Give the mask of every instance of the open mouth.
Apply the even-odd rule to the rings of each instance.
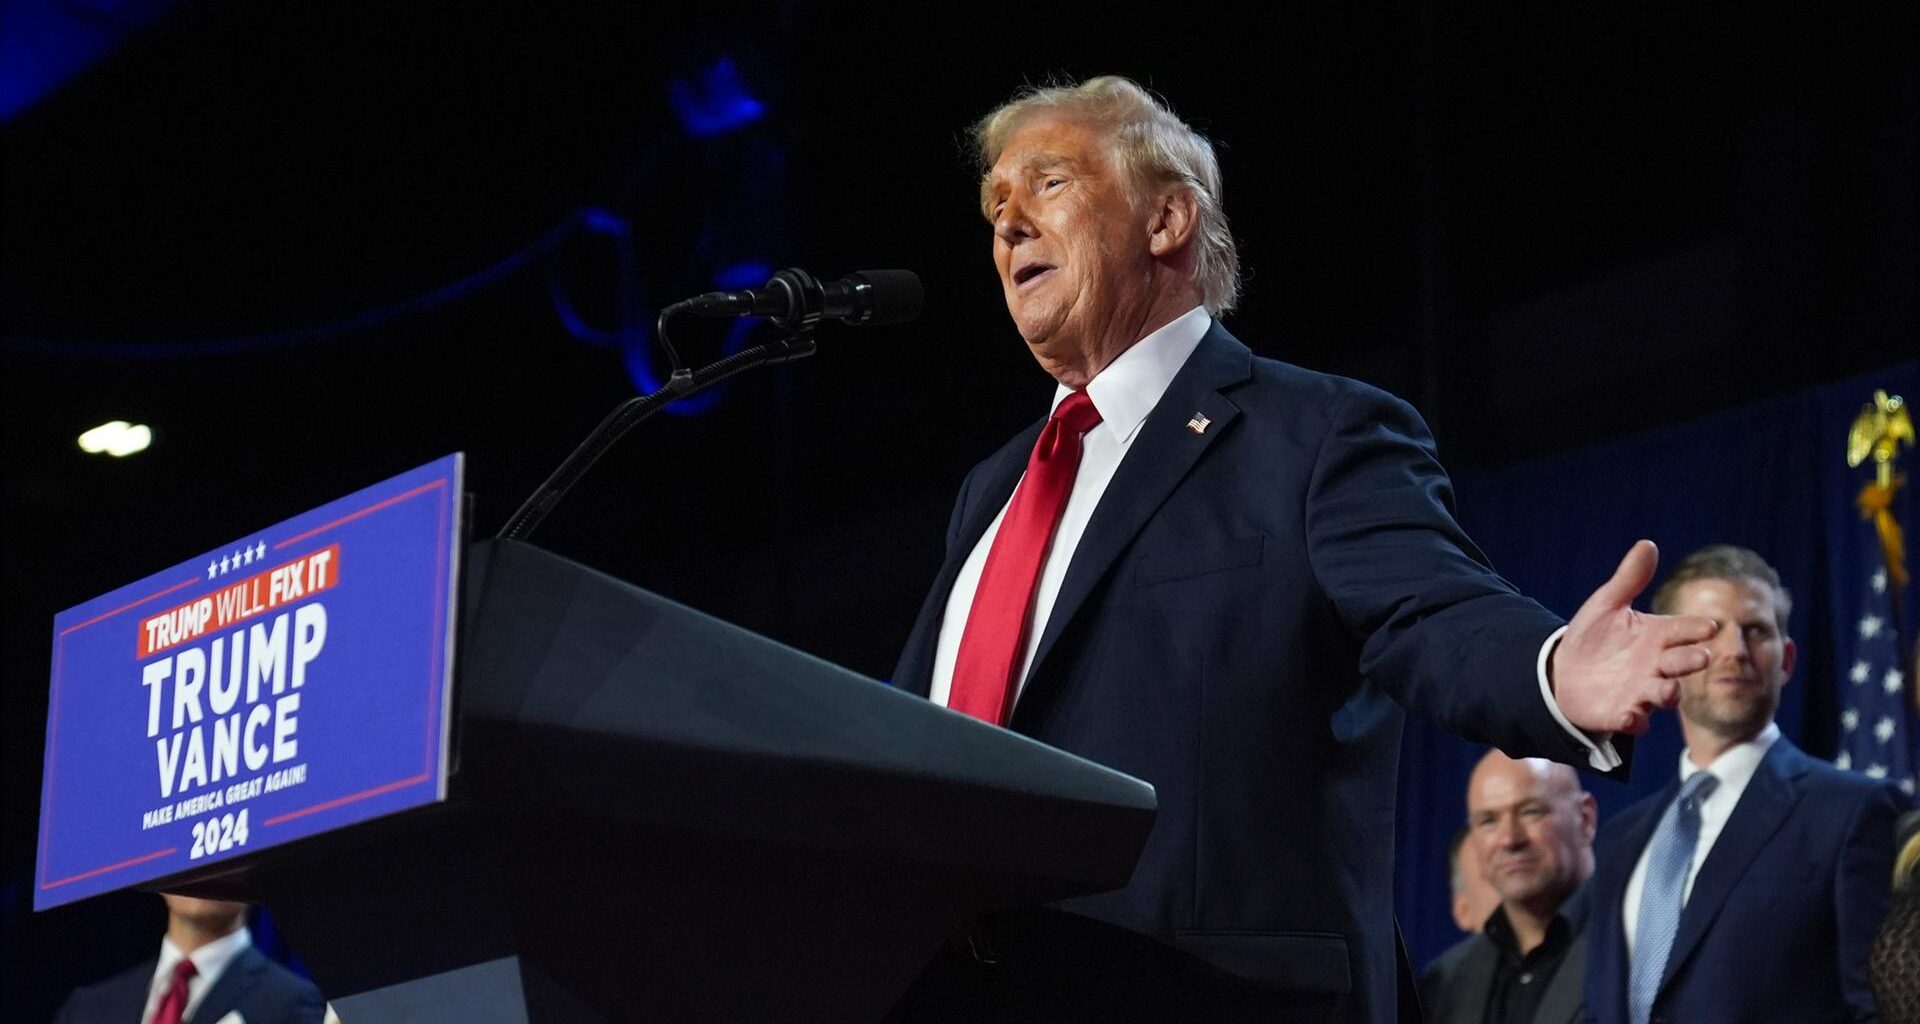
[[[1016,288],[1022,287],[1054,270],[1053,266],[1042,263],[1034,263],[1021,267],[1014,272],[1013,279]]]

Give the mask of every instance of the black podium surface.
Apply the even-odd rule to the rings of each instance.
[[[1155,815],[1150,785],[937,706],[522,543],[495,540],[470,549],[456,687],[455,773],[448,803],[328,834],[173,888],[256,899],[269,907],[346,1023],[537,1024],[639,1020],[879,1020],[946,939],[977,912],[1111,889],[1125,883]]]

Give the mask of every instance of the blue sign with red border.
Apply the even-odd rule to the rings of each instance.
[[[34,905],[46,909],[445,799],[448,767],[450,694],[460,557],[463,456],[455,454],[318,508],[56,615]]]

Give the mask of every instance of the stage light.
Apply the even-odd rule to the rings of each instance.
[[[115,420],[90,429],[79,436],[78,445],[84,451],[94,454],[104,454],[116,457],[123,457],[148,449],[152,440],[152,431],[147,425],[132,425],[125,421]]]
[[[765,104],[747,92],[745,83],[731,57],[722,56],[700,71],[694,81],[677,77],[669,83],[669,99],[687,134],[693,137],[710,137],[722,135],[758,121],[766,112]]]

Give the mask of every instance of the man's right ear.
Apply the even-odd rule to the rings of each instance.
[[[1191,243],[1197,220],[1197,200],[1190,188],[1174,187],[1167,190],[1158,197],[1154,209],[1154,218],[1150,225],[1149,251],[1155,257],[1166,258],[1184,249]]]

